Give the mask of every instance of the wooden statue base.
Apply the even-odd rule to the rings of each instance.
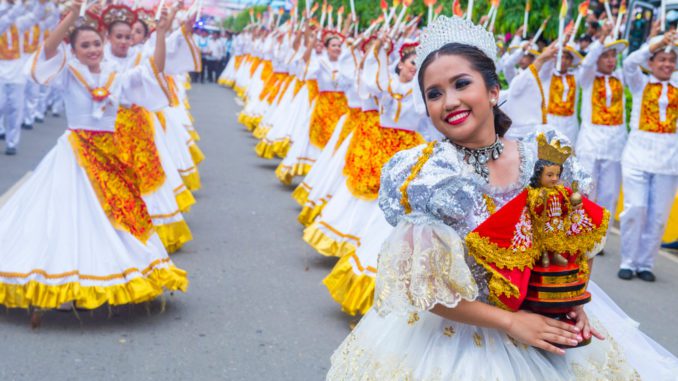
[[[591,294],[586,291],[586,280],[580,279],[579,275],[579,266],[571,263],[567,266],[558,266],[553,264],[548,267],[535,266],[532,270],[527,296],[521,308],[561,321],[574,325],[576,322],[566,316],[574,307],[585,304],[591,301]],[[568,346],[556,345],[562,348],[571,348],[584,346],[590,343],[590,339],[583,341],[576,346]]]

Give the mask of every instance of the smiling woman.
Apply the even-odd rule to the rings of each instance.
[[[492,34],[464,19],[440,16],[424,31],[417,51],[419,87],[431,122],[447,139],[398,152],[382,169],[379,204],[388,222],[395,227],[380,248],[373,307],[334,353],[327,380],[387,379],[430,380],[476,379],[509,380],[666,379],[677,362],[629,323],[629,319],[589,280],[592,303],[571,313],[572,324],[518,309],[520,304],[506,304],[501,301],[521,295],[511,275],[504,275],[516,266],[529,273],[539,256],[527,257],[516,240],[508,249],[487,252],[483,258],[469,252],[476,246],[468,241],[469,234],[502,209],[527,187],[539,155],[536,136],[517,141],[504,138],[511,121],[496,107],[499,88],[494,66],[496,47]],[[582,171],[574,156],[563,159],[561,178],[564,183],[576,181],[584,195],[591,190],[590,177]],[[541,140],[566,145],[568,140],[548,130]],[[519,224],[507,229],[519,231]]]

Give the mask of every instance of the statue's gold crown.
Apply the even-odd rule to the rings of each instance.
[[[542,132],[537,136],[538,148],[538,158],[542,160],[546,160],[557,164],[562,165],[572,153],[571,147],[565,146],[561,147],[560,141],[554,138],[551,143],[548,142],[546,137]]]

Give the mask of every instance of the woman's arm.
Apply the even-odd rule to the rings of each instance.
[[[70,29],[76,22],[79,16],[79,11],[84,0],[74,0],[69,9],[69,13],[62,19],[53,32],[49,34],[48,38],[45,40],[43,49],[46,61],[57,55],[57,49],[67,35]]]
[[[471,325],[501,330],[511,337],[525,344],[545,350],[553,353],[562,355],[566,352],[553,344],[576,346],[581,340],[580,328],[537,314],[524,311],[510,312],[482,302],[462,300],[455,308],[449,308],[438,304],[430,311],[440,316],[447,319]]]
[[[161,12],[161,17],[157,24],[156,29],[156,41],[154,53],[154,62],[159,72],[163,72],[165,68],[166,54],[166,33],[169,28],[170,24],[170,20],[168,16],[167,8],[164,8]]]

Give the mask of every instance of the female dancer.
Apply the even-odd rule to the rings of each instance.
[[[156,142],[156,136],[160,128],[156,118],[149,110],[134,104],[121,104],[118,111],[114,136],[119,152],[119,158],[127,165],[134,169],[139,180],[139,187],[159,237],[170,253],[180,249],[184,244],[192,239],[192,234],[182,215],[174,190],[181,189],[179,184],[168,182],[169,178],[176,180],[180,178],[163,140]],[[139,22],[143,27],[143,21],[138,21],[138,14],[125,5],[111,5],[102,12],[102,19],[108,31],[109,49],[106,49],[105,59],[117,65],[117,71],[125,71],[140,64],[143,58],[152,54],[154,49],[146,49],[140,44],[133,45],[133,29],[139,29]],[[160,88],[169,98],[169,89],[164,78],[158,75]],[[176,13],[176,7],[169,15],[170,23]],[[181,54],[190,54],[187,48]],[[166,66],[171,66],[171,62],[166,62]],[[154,128],[154,123],[158,124],[158,128]],[[159,153],[164,152],[164,159]],[[168,178],[168,168],[171,172]]]
[[[594,301],[569,315],[578,322],[572,325],[525,311],[512,312],[495,306],[489,301],[490,294],[500,292],[487,283],[488,272],[467,255],[463,237],[481,223],[495,208],[500,208],[527,186],[536,158],[536,141],[528,139],[520,143],[503,138],[511,122],[498,108],[499,84],[495,67],[496,45],[492,34],[464,19],[440,16],[423,34],[418,52],[419,86],[427,112],[435,126],[447,139],[400,152],[384,167],[379,202],[389,222],[396,226],[380,253],[374,306],[333,355],[328,380],[387,379],[391,380],[474,379],[508,380],[637,379],[659,380],[675,376],[676,359],[639,332],[593,282],[588,283]],[[571,157],[564,165],[564,180],[578,179],[583,191],[590,189],[590,180],[580,170],[575,160]],[[556,346],[571,346],[595,336],[592,344],[576,349],[563,349]]]
[[[165,34],[168,28],[166,11],[158,24],[154,57],[125,72],[116,72],[113,65],[103,62],[104,42],[97,29],[87,25],[76,27],[70,34],[72,58],[67,57],[66,47],[62,42],[77,20],[82,1],[76,0],[72,4],[69,12],[47,39],[30,63],[30,77],[35,82],[59,87],[63,90],[69,129],[42,161],[28,181],[0,210],[0,239],[3,243],[0,252],[0,303],[8,307],[55,308],[72,301],[79,308],[94,309],[104,304],[115,305],[145,302],[162,294],[164,290],[186,290],[188,283],[185,272],[174,266],[157,235],[137,185],[136,173],[118,158],[119,151],[114,142],[115,120],[119,103],[136,104],[152,109],[162,107],[167,98],[158,86],[153,67],[161,74],[165,63]]]

